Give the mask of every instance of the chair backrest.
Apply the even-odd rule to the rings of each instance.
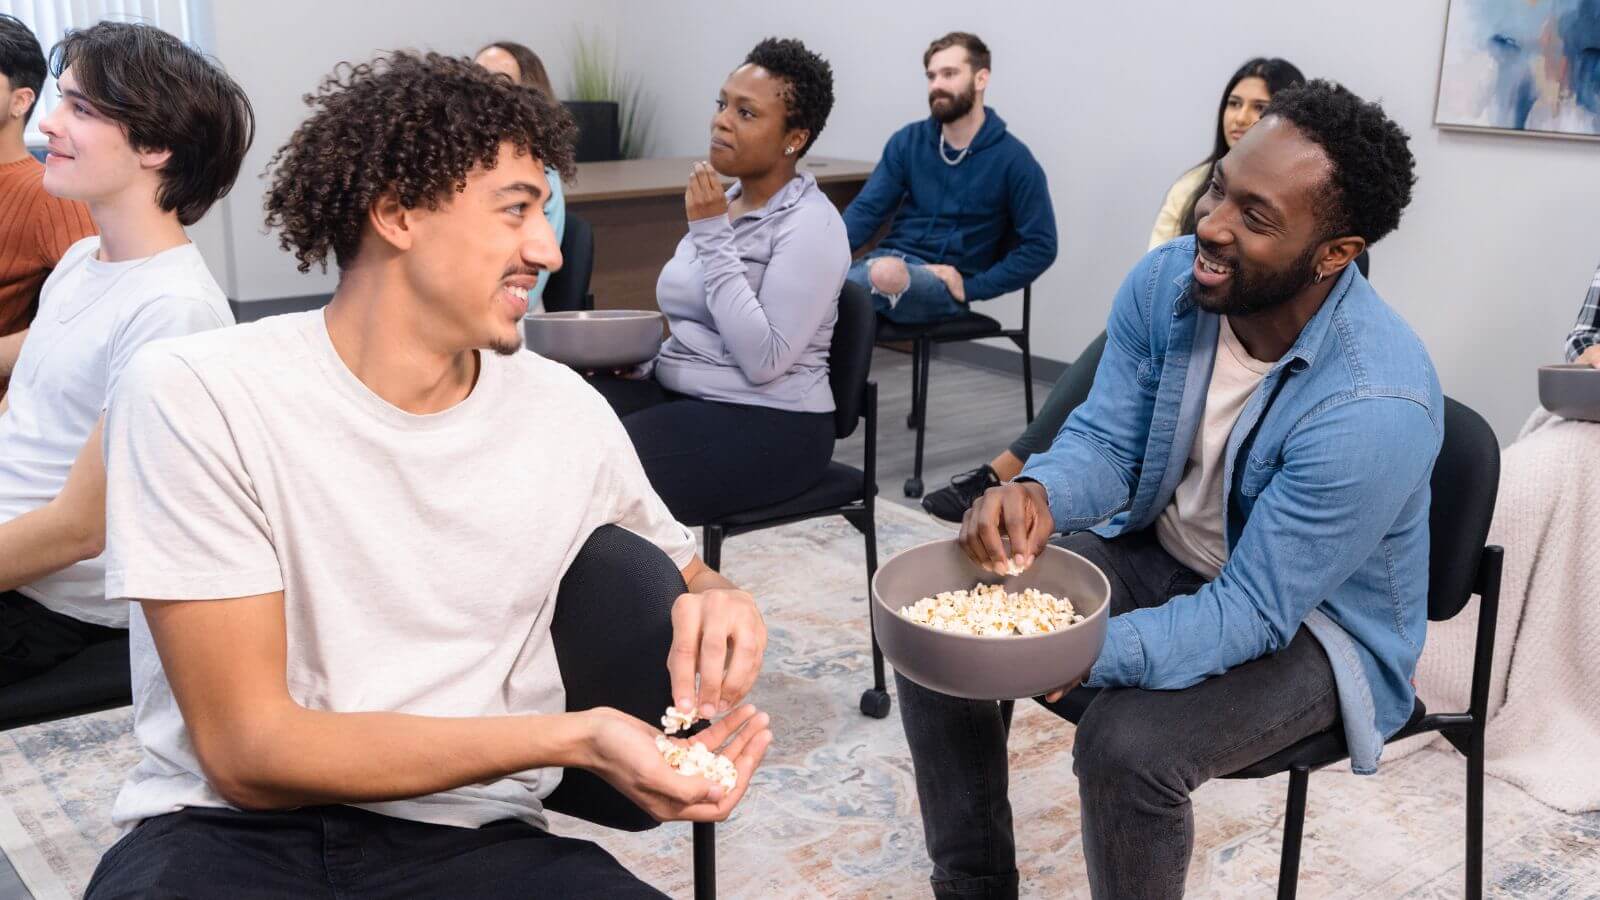
[[[831,341],[829,359],[829,379],[835,406],[835,438],[843,440],[853,433],[862,414],[865,388],[869,376],[876,333],[876,317],[870,293],[860,285],[846,280],[839,296],[838,315]]]
[[[585,221],[569,214],[566,219],[561,248],[563,264],[561,269],[551,274],[546,283],[543,295],[544,310],[551,312],[577,311],[587,308],[586,303],[594,261],[594,243],[592,227]]]
[[[1370,278],[1370,262],[1369,251],[1364,249],[1354,261],[1360,273],[1363,277]]]
[[[1500,472],[1500,452],[1497,438],[1487,422],[1472,409],[1448,397],[1445,401],[1443,442],[1431,476],[1429,597],[1428,606],[1430,620],[1447,620],[1461,611],[1476,589],[1479,565],[1494,512]]]

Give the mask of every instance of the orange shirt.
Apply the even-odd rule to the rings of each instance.
[[[65,252],[76,241],[97,231],[86,207],[77,202],[58,199],[47,193],[42,185],[44,166],[30,156],[16,162],[0,165],[0,335],[12,334],[28,327],[36,310],[39,292],[43,282]]]

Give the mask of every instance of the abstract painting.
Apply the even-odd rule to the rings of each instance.
[[[1434,123],[1443,128],[1458,128],[1555,137],[1600,138],[1600,0],[1451,0],[1448,10]]]

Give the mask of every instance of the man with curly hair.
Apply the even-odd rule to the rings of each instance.
[[[129,622],[128,605],[105,593],[105,469],[101,437],[105,411],[139,349],[151,342],[233,324],[227,299],[185,231],[230,190],[251,140],[254,120],[244,92],[218,66],[164,31],[143,24],[104,22],[68,33],[52,50],[50,62],[62,100],[39,125],[49,142],[41,186],[55,197],[84,204],[102,232],[76,241],[61,256],[40,290],[39,311],[21,347],[7,396],[0,403],[0,686],[41,675],[94,644],[122,639]]]
[[[991,72],[991,52],[978,35],[953,31],[931,43],[923,55],[931,118],[911,123],[891,136],[871,177],[843,214],[853,252],[869,244],[887,220],[890,229],[879,243],[852,266],[848,278],[871,291],[879,313],[895,322],[918,325],[964,315],[969,304],[1023,289],[1052,265],[1057,253],[1057,231],[1047,181],[1042,167],[984,99]]]
[[[693,538],[652,492],[620,422],[576,373],[519,349],[518,326],[538,272],[560,267],[560,253],[543,211],[546,166],[571,174],[572,122],[555,102],[458,58],[398,53],[336,71],[308,101],[315,110],[274,158],[266,216],[304,268],[335,261],[341,277],[328,307],[153,346],[134,361],[108,417],[108,594],[131,602],[136,725],[144,754],[117,799],[113,820],[132,829],[104,857],[87,896],[390,896],[394,897],[659,896],[593,843],[548,835],[542,804],[568,766],[591,770],[659,819],[720,820],[739,802],[771,738],[764,715],[740,703],[759,671],[766,633],[754,601],[697,559]],[[612,523],[656,544],[679,568],[689,591],[675,599],[669,668],[676,706],[721,719],[698,738],[736,760],[734,789],[669,768],[654,741],[661,731],[612,709],[569,713],[549,629],[562,576],[592,531]]]
[[[1030,564],[1050,539],[1096,562],[1110,578],[1112,617],[1103,650],[1087,673],[1043,698],[1047,708],[1079,723],[1073,747],[1089,885],[1095,898],[1181,897],[1193,838],[1191,791],[1336,725],[1342,728],[1356,773],[1374,772],[1383,743],[1414,714],[1413,676],[1427,624],[1429,478],[1442,438],[1443,398],[1433,366],[1419,339],[1350,263],[1397,226],[1415,180],[1407,135],[1378,108],[1333,83],[1317,81],[1276,94],[1263,119],[1218,162],[1193,235],[1154,249],[1133,268],[1113,301],[1106,347],[1092,390],[1047,452],[1031,457],[1018,479],[987,491],[967,513],[960,538],[970,557],[991,569]],[[1016,897],[1018,884],[1007,787],[1006,737],[1011,706],[945,697],[900,678],[900,706],[914,762],[936,895]]]

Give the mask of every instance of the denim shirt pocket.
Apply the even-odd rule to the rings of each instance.
[[[1248,457],[1248,462],[1239,478],[1239,490],[1242,495],[1253,498],[1259,496],[1281,468],[1282,460],[1275,455],[1263,457],[1253,452]]]

